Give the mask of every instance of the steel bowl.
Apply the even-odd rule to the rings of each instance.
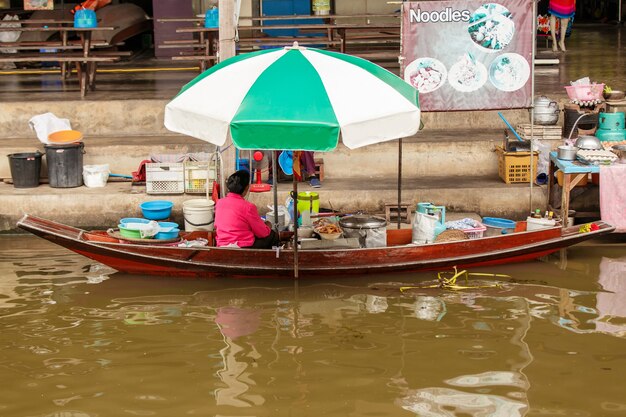
[[[576,147],[580,149],[591,150],[602,150],[604,149],[601,142],[597,137],[589,135],[580,135],[574,145]]]
[[[625,98],[626,96],[626,92],[617,90],[613,90],[609,93],[604,93],[603,95],[606,100],[613,101],[621,100]]]
[[[558,147],[558,151],[557,156],[558,159],[571,161],[576,160],[576,154],[579,148],[578,148],[574,146],[563,145]]]
[[[617,154],[618,158],[619,158],[617,162],[622,164],[626,164],[626,145],[614,145],[612,148],[613,152]]]

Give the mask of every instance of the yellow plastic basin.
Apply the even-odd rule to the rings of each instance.
[[[83,137],[82,132],[75,130],[62,130],[60,131],[54,132],[48,135],[48,141],[51,143],[67,143],[78,142],[82,141]]]

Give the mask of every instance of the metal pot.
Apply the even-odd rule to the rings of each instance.
[[[558,151],[557,158],[563,160],[567,160],[571,161],[576,160],[576,154],[579,148],[572,146],[563,145],[558,147]]]
[[[532,114],[534,115],[534,123],[540,125],[553,125],[558,122],[559,114],[559,108],[558,104],[554,101],[544,96],[541,96],[535,100],[534,107],[532,110]]]
[[[380,247],[386,246],[386,229],[387,223],[385,219],[375,216],[355,215],[342,218],[339,223],[344,232],[344,236],[348,238],[358,238],[360,246],[365,248]]]

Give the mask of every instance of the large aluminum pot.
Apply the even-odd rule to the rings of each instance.
[[[386,229],[387,223],[385,219],[380,217],[363,215],[355,215],[342,218],[339,223],[344,233],[344,237],[350,238],[354,237],[359,239],[360,246],[365,248],[380,247],[385,247],[387,243],[386,236]]]
[[[578,148],[573,146],[563,145],[562,145],[558,147],[558,151],[557,158],[563,160],[567,160],[572,161],[576,160],[576,154],[578,150]]]
[[[534,105],[534,109],[532,109],[532,113],[534,116],[534,123],[540,125],[553,125],[557,123],[559,118],[559,108],[558,104],[554,101],[544,96],[540,96],[540,97],[536,99]]]

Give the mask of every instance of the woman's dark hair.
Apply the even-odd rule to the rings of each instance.
[[[250,183],[250,175],[248,171],[244,170],[238,170],[230,176],[227,180],[226,186],[229,192],[232,192],[237,194],[242,195]]]

